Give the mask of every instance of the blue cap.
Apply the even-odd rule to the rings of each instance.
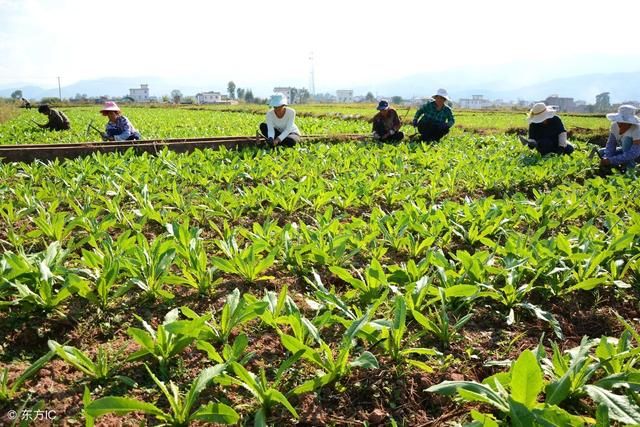
[[[385,100],[381,100],[378,105],[377,108],[377,110],[385,110],[390,107],[388,101]]]
[[[278,107],[283,105],[287,105],[287,99],[285,95],[281,93],[276,93],[271,96],[271,97],[269,101],[269,106],[274,107]]]

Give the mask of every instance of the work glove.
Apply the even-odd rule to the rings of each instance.
[[[266,139],[267,145],[269,146],[273,146],[273,138],[270,137]]]

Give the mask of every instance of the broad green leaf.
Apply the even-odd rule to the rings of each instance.
[[[425,372],[429,373],[434,372],[434,368],[430,366],[424,362],[418,360],[412,359],[406,359],[406,363],[407,363],[416,367],[420,369]]]
[[[129,398],[109,396],[91,402],[85,409],[86,413],[95,418],[105,414],[112,413],[120,415],[132,412],[141,412],[152,415],[162,415],[165,413],[152,404]]]
[[[240,415],[232,408],[227,405],[220,403],[215,403],[209,402],[208,404],[201,407],[190,417],[193,420],[205,421],[210,423],[231,424],[236,424],[240,419]]]
[[[611,424],[609,416],[608,407],[606,404],[598,404],[596,412],[596,423],[595,427],[609,427]]]
[[[377,360],[373,354],[367,351],[365,351],[357,358],[350,362],[350,366],[355,367],[361,367],[367,369],[375,369],[379,368]]]
[[[533,414],[536,422],[535,426],[546,427],[554,427],[558,426],[575,427],[583,427],[586,425],[591,425],[593,420],[583,417],[573,415],[562,409],[554,405],[546,405],[542,408],[538,409],[533,409]]]
[[[279,391],[272,388],[268,392],[272,401],[278,402],[284,406],[295,418],[299,418],[298,414],[296,411],[284,395]]]
[[[618,421],[629,424],[640,424],[640,408],[635,402],[631,402],[627,396],[618,395],[599,387],[592,385],[586,385],[585,390],[590,397],[597,403],[607,406],[610,417]]]
[[[474,295],[479,292],[480,288],[475,285],[454,285],[444,289],[445,295],[447,298],[462,297],[470,297]]]
[[[501,397],[498,393],[486,385],[470,381],[445,381],[441,383],[430,387],[425,391],[448,395],[452,395],[461,391],[466,391],[470,392],[474,399],[494,405],[503,412],[508,412],[508,404],[505,399]]]
[[[542,371],[538,363],[534,354],[529,350],[525,350],[514,363],[511,369],[511,381],[510,386],[512,399],[523,404],[530,409],[537,403],[537,397],[542,390],[543,384],[543,378]]]
[[[499,425],[493,416],[488,414],[481,413],[473,408],[470,413],[471,417],[475,422],[468,425],[465,427],[499,427]]]
[[[332,382],[336,378],[331,374],[327,374],[306,381],[292,390],[290,393],[296,395],[307,393],[318,389]]]

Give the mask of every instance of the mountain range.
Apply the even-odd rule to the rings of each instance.
[[[516,100],[520,99],[532,101],[542,100],[553,94],[563,97],[571,97],[577,100],[583,100],[591,104],[595,103],[595,95],[604,92],[610,92],[611,102],[621,102],[635,100],[640,100],[640,72],[586,74],[545,80],[533,84],[519,85],[507,82],[505,79],[488,76],[483,80],[474,76],[472,71],[459,71],[455,72],[427,73],[414,75],[376,85],[375,90],[376,94],[393,95],[399,95],[405,97],[432,95],[439,88],[446,88],[453,99],[457,101],[461,98],[469,98],[473,95],[482,95],[487,99]],[[366,90],[366,86],[361,86],[356,92]]]
[[[534,84],[518,85],[491,73],[484,73],[481,77],[472,70],[459,70],[455,71],[422,73],[368,85],[358,85],[353,87],[355,95],[363,95],[370,91],[381,97],[398,95],[407,98],[432,95],[437,88],[446,88],[453,99],[468,98],[474,95],[482,95],[488,99],[519,100],[541,100],[553,94],[594,103],[596,94],[603,92],[610,92],[611,102],[618,102],[640,100],[640,72],[586,74],[540,81]],[[148,84],[151,96],[169,95],[172,90],[178,89],[185,95],[194,95],[199,92],[208,91],[217,91],[225,93],[227,82],[219,82],[208,84],[196,84],[192,81],[147,76],[126,78],[106,78],[80,81],[62,87],[63,98],[70,98],[78,94],[85,94],[90,97],[106,95],[112,97],[128,95],[130,88],[138,88],[142,82]],[[43,88],[26,84],[7,84],[0,86],[0,96],[9,97],[14,90],[21,89],[24,97],[30,99],[38,99],[58,96],[58,88]],[[265,84],[253,86],[253,91],[256,96],[265,96],[271,93],[272,88]]]

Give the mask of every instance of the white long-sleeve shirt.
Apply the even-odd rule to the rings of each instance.
[[[282,133],[277,137],[282,141],[291,133],[301,134],[295,123],[295,118],[296,112],[292,108],[286,107],[285,109],[285,113],[282,118],[278,118],[275,113],[275,110],[271,109],[266,114],[266,121],[269,138],[275,138],[275,128]]]

